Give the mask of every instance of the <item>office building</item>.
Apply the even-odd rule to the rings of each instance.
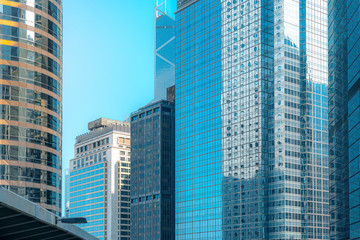
[[[175,121],[174,102],[172,101],[162,100],[140,109],[131,115],[131,221],[131,240],[168,240],[175,239],[175,191],[175,148],[174,142],[175,138]]]
[[[329,124],[330,154],[329,158],[330,164],[330,194],[331,234],[330,239],[338,240],[343,239],[356,239],[360,238],[360,217],[359,213],[360,209],[360,190],[359,181],[360,173],[359,168],[360,164],[359,155],[359,140],[360,136],[359,132],[360,80],[360,0],[341,1],[337,0],[330,0],[328,8],[329,14]]]
[[[1,100],[0,109],[0,152],[1,156],[0,165],[0,185],[34,202],[58,215],[61,215],[61,178],[62,102],[62,0],[40,0],[38,1],[0,1],[0,82]]]
[[[155,10],[155,67],[154,90],[154,99],[144,107],[131,114],[131,136],[132,140],[131,147],[131,238],[133,240],[153,239],[155,240],[164,239],[175,240],[175,143],[175,108],[174,104],[175,96],[175,63],[175,20],[167,14],[167,0],[157,0]]]
[[[86,217],[88,223],[78,225],[83,229],[100,239],[105,240],[130,240],[130,174],[130,123],[101,118],[88,124],[89,132],[77,137],[74,152],[75,158],[70,161],[70,217]]]
[[[154,98],[153,102],[160,101],[158,100],[166,99],[166,89],[174,85],[175,83],[175,20],[167,14],[167,0],[157,0],[155,10],[155,70],[154,93]]]
[[[244,1],[196,0],[178,0],[176,18],[176,72],[175,89],[176,131],[175,135],[176,163],[176,190],[176,239],[226,239],[329,239],[328,121],[327,4],[325,0]]]

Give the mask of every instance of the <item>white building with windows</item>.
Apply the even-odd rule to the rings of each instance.
[[[115,239],[122,240],[130,240],[130,124],[125,122],[101,118],[88,124],[89,132],[77,137],[74,152],[75,158],[70,161],[70,217],[86,217],[89,223],[78,225],[83,229],[100,239],[105,240]]]

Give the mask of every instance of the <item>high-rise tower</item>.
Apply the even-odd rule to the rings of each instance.
[[[131,115],[131,177],[131,240],[138,240],[150,239],[155,240],[174,240],[175,213],[174,187],[175,181],[174,173],[175,153],[174,147],[175,131],[175,121],[174,102],[170,101],[162,100],[138,110]]]
[[[175,92],[174,93],[175,69],[174,61],[175,57],[175,20],[167,14],[167,0],[157,0],[155,11],[155,36],[155,63],[154,98],[150,103],[131,114],[131,192],[131,240],[155,239],[153,240],[171,240],[175,239],[175,154],[175,108],[174,104]]]
[[[327,1],[291,0],[276,1],[264,0],[257,1],[179,0],[176,18],[176,164],[176,239],[329,239],[328,149],[327,64]]]
[[[360,217],[359,213],[360,209],[360,188],[359,184],[360,172],[359,166],[360,166],[359,152],[360,146],[360,132],[359,128],[360,124],[360,56],[360,0],[354,0],[344,1],[336,0],[330,0],[328,5],[329,17],[329,124],[330,154],[329,158],[330,162],[330,187],[331,239],[337,240],[348,239],[360,239]]]
[[[21,1],[5,0],[0,2],[0,109],[0,185],[34,202],[59,215],[61,211],[61,150],[62,128],[62,0]]]
[[[130,151],[130,124],[126,122],[101,118],[88,123],[89,132],[77,137],[74,150],[75,158],[70,161],[70,179],[69,213],[70,217],[85,217],[89,223],[78,226],[90,233],[101,240],[119,239],[124,240],[130,240]]]
[[[166,99],[166,89],[174,85],[175,83],[175,20],[167,14],[167,0],[157,0],[155,10],[155,68],[154,91],[154,98],[153,102],[161,100]]]

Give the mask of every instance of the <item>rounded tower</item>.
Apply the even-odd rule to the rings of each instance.
[[[61,164],[62,120],[62,0],[0,0],[0,186],[7,188],[20,195],[59,215],[61,211]]]

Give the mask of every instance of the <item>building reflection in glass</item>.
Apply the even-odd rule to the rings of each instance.
[[[328,191],[327,80],[327,28],[326,1],[287,0],[283,1],[178,1],[177,24],[176,83],[176,239],[329,239]],[[314,21],[317,16],[322,21]]]

